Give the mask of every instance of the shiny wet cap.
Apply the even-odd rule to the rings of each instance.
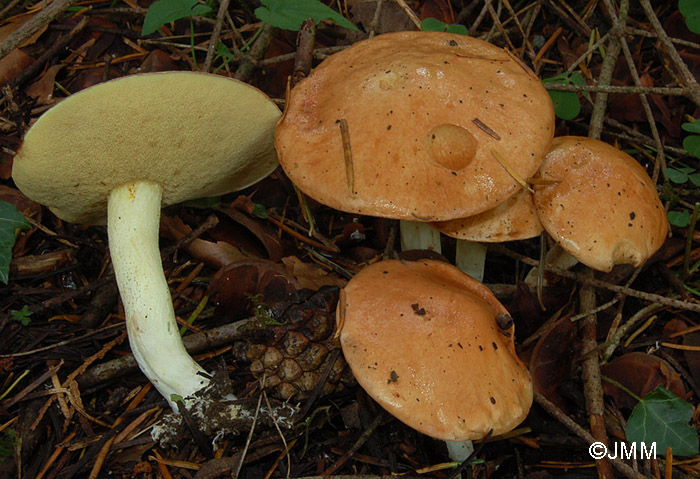
[[[432,260],[409,262],[386,260],[366,267],[350,280],[343,291],[338,308],[338,321],[341,328],[340,338],[343,352],[357,381],[373,399],[394,416],[416,430],[439,439],[457,441],[481,439],[491,431],[494,436],[515,428],[527,415],[533,399],[532,383],[527,369],[515,354],[512,321],[507,311],[486,287],[448,263]]]
[[[644,169],[635,159],[618,149],[601,141],[584,137],[569,136],[556,138],[542,165],[539,175],[543,178],[554,180],[553,184],[535,187],[534,201],[537,213],[545,229],[562,248],[581,262],[594,269],[609,272],[617,264],[631,264],[638,267],[662,246],[668,232],[668,223],[665,211],[654,184]]]
[[[495,207],[517,191],[519,185],[495,157],[499,154],[521,178],[527,178],[535,173],[550,145],[554,129],[554,114],[551,99],[538,78],[518,60],[503,49],[472,37],[438,32],[399,32],[380,35],[358,43],[328,58],[292,90],[286,112],[277,129],[276,144],[280,162],[290,179],[305,193],[323,204],[348,212],[408,220],[435,221],[471,216]]]

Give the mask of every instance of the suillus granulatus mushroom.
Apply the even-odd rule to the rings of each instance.
[[[244,83],[221,76],[188,72],[168,72],[128,76],[91,87],[67,98],[40,117],[27,133],[14,159],[13,176],[15,183],[28,197],[47,206],[62,220],[85,224],[102,224],[107,222],[111,256],[125,312],[130,345],[140,368],[173,407],[172,394],[187,397],[207,384],[207,376],[184,349],[177,326],[169,289],[163,272],[158,243],[160,207],[190,199],[224,194],[253,184],[269,174],[277,165],[273,143],[274,129],[280,113],[276,105],[260,91]]]
[[[342,292],[337,312],[342,350],[358,382],[370,396],[395,417],[416,430],[439,439],[458,442],[483,438],[488,434],[498,435],[510,431],[526,417],[532,403],[533,389],[528,370],[515,353],[513,323],[507,311],[487,288],[455,267],[444,262],[429,260],[414,262],[387,260],[367,266],[351,279]]]
[[[471,217],[430,224],[443,234],[457,239],[455,265],[478,281],[483,280],[487,247],[481,243],[490,243],[525,240],[540,235],[543,230],[542,224],[537,216],[534,205],[532,195],[528,190],[524,188],[496,207]]]
[[[358,43],[326,59],[291,91],[286,112],[277,129],[276,142],[280,163],[290,178],[304,193],[324,204],[343,211],[418,222],[440,221],[471,216],[496,207],[521,188],[513,175],[526,179],[536,172],[551,143],[554,127],[554,114],[551,99],[536,75],[504,49],[471,37],[439,32],[400,32],[380,35]]]
[[[547,184],[535,185],[534,201],[537,213],[546,231],[563,249],[582,263],[596,270],[608,272],[617,264],[629,264],[638,267],[662,246],[668,232],[668,223],[665,211],[654,184],[643,167],[633,158],[622,151],[599,140],[583,137],[568,136],[556,138],[540,169],[539,177],[549,180]]]

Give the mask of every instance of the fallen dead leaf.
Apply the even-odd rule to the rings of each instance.
[[[315,290],[323,286],[327,285],[331,286],[344,287],[347,281],[335,273],[326,271],[317,266],[309,263],[305,263],[295,256],[289,256],[281,259],[285,266],[286,270],[297,280],[302,288],[307,288]]]

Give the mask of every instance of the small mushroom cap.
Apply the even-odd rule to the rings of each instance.
[[[512,322],[506,310],[486,287],[449,264],[432,260],[404,263],[397,260],[387,260],[368,266],[350,280],[343,291],[338,310],[338,321],[342,326],[340,337],[343,352],[359,384],[383,407],[402,422],[423,433],[444,440],[462,441],[482,438],[492,429],[494,435],[505,433],[519,424],[528,413],[533,399],[532,383],[527,369],[515,354]],[[505,324],[503,331],[497,322],[497,314]]]
[[[545,229],[563,249],[586,265],[597,270],[608,272],[617,264],[631,264],[637,267],[661,247],[668,233],[668,224],[666,214],[654,184],[644,169],[636,160],[620,150],[601,141],[583,137],[556,137],[539,172],[543,178],[557,180],[553,184],[545,186],[535,186],[534,200],[537,213]]]
[[[494,207],[516,192],[519,186],[493,155],[495,150],[522,179],[535,173],[550,145],[554,129],[554,114],[551,99],[538,78],[505,50],[475,38],[439,32],[399,32],[385,34],[360,42],[328,58],[292,90],[286,113],[277,129],[276,144],[280,162],[291,180],[307,194],[321,203],[343,211],[408,220],[437,221],[470,216]],[[352,157],[352,175],[348,173],[339,120],[347,121],[346,145]]]
[[[532,194],[525,189],[521,190],[496,207],[474,216],[441,222],[431,223],[433,227],[442,233],[455,238],[473,241],[486,242],[499,242],[523,240],[538,236],[543,230],[542,224],[536,214]]]
[[[220,195],[246,187],[267,176],[277,165],[273,142],[275,125],[281,114],[275,104],[260,91],[242,82],[216,75],[190,72],[166,72],[127,76],[88,88],[64,100],[40,117],[27,133],[13,163],[13,178],[18,187],[30,198],[49,207],[58,216],[66,221],[89,224],[105,223],[108,197],[112,188],[133,180],[150,180],[163,186],[163,205],[178,203],[189,199]]]

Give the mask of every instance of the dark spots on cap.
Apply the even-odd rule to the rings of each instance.
[[[496,404],[496,399],[493,397],[491,397],[489,398],[491,403],[494,405]]]
[[[411,305],[411,306],[415,314],[420,315],[424,315],[427,313],[426,312],[424,308],[420,307],[418,303],[415,303]]]
[[[498,345],[494,342],[492,342],[492,346],[494,350],[498,350]]]
[[[393,370],[390,372],[390,376],[388,380],[387,379],[387,384],[389,384],[397,382],[399,378],[398,374]]]
[[[629,216],[630,218],[630,220],[634,220],[636,216],[635,212],[630,212]]]

